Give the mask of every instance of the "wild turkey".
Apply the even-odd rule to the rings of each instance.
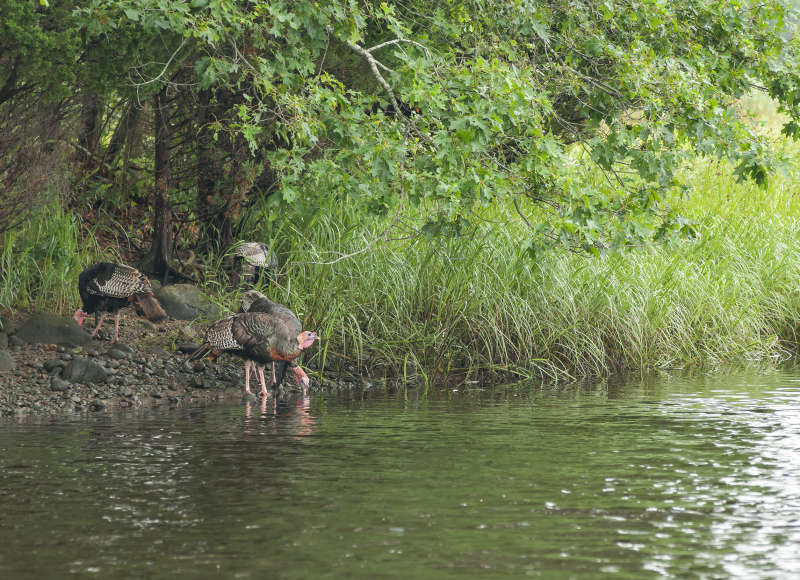
[[[242,303],[239,312],[263,312],[280,318],[288,324],[301,329],[301,323],[297,318],[286,306],[272,301],[263,294],[255,290],[251,290],[242,295]],[[283,361],[272,362],[272,381],[273,385],[281,385],[287,366],[291,366],[292,370],[295,374],[301,386],[308,384],[308,376],[299,368],[296,359],[289,362]]]
[[[256,283],[262,276],[262,271],[266,280],[271,280],[276,277],[278,268],[278,262],[277,257],[274,252],[270,252],[268,245],[260,242],[248,242],[240,244],[234,251],[235,260],[235,266],[234,273],[237,278],[233,282],[237,284],[241,281],[249,283]]]
[[[113,314],[115,323],[112,344],[118,342],[119,310],[133,301],[139,306],[147,318],[154,322],[164,321],[168,316],[155,298],[149,280],[141,272],[127,265],[102,262],[85,269],[79,276],[78,287],[83,306],[75,311],[73,318],[81,327],[89,314],[95,313],[96,326],[91,337],[96,336],[107,314]]]
[[[283,317],[260,312],[247,312],[228,316],[212,324],[207,330],[204,343],[190,356],[189,360],[198,360],[213,350],[225,351],[243,358],[245,362],[245,393],[252,394],[249,387],[250,367],[254,362],[259,375],[261,388],[260,395],[266,397],[268,393],[264,375],[264,365],[277,361],[292,361],[298,357],[303,350],[311,346],[318,337],[315,332],[301,330],[301,325],[288,323]],[[293,369],[299,383],[304,388],[308,387],[308,376],[296,365]]]

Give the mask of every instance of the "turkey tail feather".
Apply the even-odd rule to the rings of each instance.
[[[152,322],[159,322],[167,319],[167,314],[163,309],[152,293],[142,293],[135,296],[137,302],[144,312],[146,318]]]
[[[188,360],[190,361],[194,360],[198,360],[202,358],[208,354],[212,350],[210,344],[203,344],[191,354]]]

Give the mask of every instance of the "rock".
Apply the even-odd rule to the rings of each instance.
[[[98,383],[107,381],[107,371],[99,364],[93,361],[83,357],[75,357],[65,368],[62,374],[62,377],[72,382],[85,383]]]
[[[17,348],[24,345],[25,341],[15,335],[13,335],[8,338],[9,347],[17,347]]]
[[[0,348],[0,371],[8,371],[12,370],[16,368],[16,363],[14,359],[8,351]]]
[[[98,411],[103,410],[106,406],[105,402],[99,399],[94,399],[90,404],[90,409],[93,411]]]
[[[113,359],[117,359],[117,360],[130,358],[130,353],[121,350],[117,348],[112,348],[108,353],[109,357]]]
[[[92,340],[89,334],[71,319],[47,313],[39,313],[33,315],[24,322],[14,336],[18,339],[30,343],[58,344],[72,346],[82,346],[91,344]]]
[[[72,386],[67,382],[56,376],[51,377],[50,388],[51,391],[61,392],[66,391]]]
[[[49,375],[60,375],[66,363],[62,360],[58,359],[51,359],[43,363],[43,370]]]
[[[197,350],[201,346],[199,343],[195,343],[185,343],[178,345],[178,349],[181,353],[190,354]]]
[[[117,350],[124,353],[131,354],[135,351],[134,350],[131,346],[125,344],[119,343],[118,343],[113,346],[113,350]]]
[[[16,330],[16,326],[14,320],[6,316],[0,316],[0,330],[9,335],[13,334]]]
[[[219,308],[195,286],[188,284],[175,284],[162,287],[154,294],[165,310],[172,318],[183,320],[193,320],[201,316],[205,318],[214,319],[219,316]]]
[[[7,349],[8,345],[8,334],[5,332],[0,332],[0,350],[4,350]]]

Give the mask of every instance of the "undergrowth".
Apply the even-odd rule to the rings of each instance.
[[[305,359],[315,358],[321,366],[405,376],[412,372],[431,384],[484,378],[487,374],[562,379],[636,371],[691,368],[712,369],[725,365],[772,364],[793,356],[797,351],[800,314],[800,273],[798,177],[791,164],[765,188],[738,182],[725,162],[698,160],[685,169],[683,179],[694,188],[691,198],[670,201],[696,224],[697,237],[664,246],[647,247],[596,257],[554,252],[532,259],[522,247],[528,233],[518,220],[506,220],[503,207],[492,207],[469,234],[452,239],[405,235],[386,229],[396,216],[381,219],[357,214],[345,204],[332,202],[304,220],[291,214],[253,229],[251,239],[271,242],[281,258],[282,272],[276,281],[258,286],[273,299],[289,305],[322,340]],[[0,307],[68,312],[78,304],[77,277],[82,268],[100,259],[114,259],[114,248],[101,249],[85,226],[55,205],[3,240]],[[241,288],[232,288],[223,269],[227,256],[206,256],[204,288],[226,313],[237,310]],[[795,148],[779,143],[791,161],[800,158]],[[404,217],[423,223],[424,213]]]

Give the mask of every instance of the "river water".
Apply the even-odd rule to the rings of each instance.
[[[425,397],[420,392],[296,397],[263,406],[229,402],[200,408],[154,410],[56,420],[0,421],[0,579],[83,577],[112,578],[509,578],[800,578],[800,372],[774,373],[541,387],[537,385],[451,391]]]

